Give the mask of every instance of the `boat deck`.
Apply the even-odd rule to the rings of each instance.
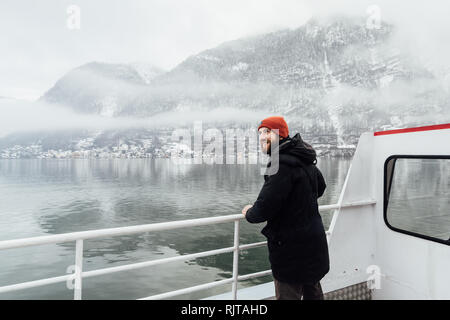
[[[368,287],[366,282],[364,282],[333,291],[324,293],[324,300],[372,300],[372,291]],[[246,288],[238,289],[237,296],[238,300],[274,300],[275,298],[274,281]],[[223,294],[212,296],[202,300],[232,300],[232,292],[228,292]]]

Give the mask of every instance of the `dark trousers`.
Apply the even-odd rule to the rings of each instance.
[[[303,300],[319,300],[323,300],[323,294],[321,286],[319,282],[312,284],[294,284],[281,282],[275,279],[274,280],[275,288],[276,300]]]

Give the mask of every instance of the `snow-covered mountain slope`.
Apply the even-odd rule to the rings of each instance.
[[[41,101],[52,103],[56,103],[70,107],[77,112],[103,115],[107,117],[117,116],[121,114],[133,100],[137,96],[141,94],[140,92],[145,91],[150,80],[161,72],[159,69],[140,63],[135,63],[130,65],[124,64],[111,64],[96,62],[92,62],[74,69],[58,80],[54,86],[46,92]]]

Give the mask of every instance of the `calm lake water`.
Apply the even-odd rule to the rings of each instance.
[[[259,165],[176,165],[170,159],[58,160],[22,160],[0,160],[0,240],[4,240],[88,230],[235,214],[240,213],[243,206],[254,202],[263,183]],[[233,223],[84,241],[84,271],[233,246]],[[185,262],[176,262],[108,275],[83,279],[83,299],[134,299],[231,277],[232,273],[232,252]],[[67,267],[74,264],[74,243],[58,244],[0,251],[0,286],[67,274]],[[346,159],[320,158],[318,164],[327,182],[326,191],[319,204],[336,203],[351,161]],[[37,288],[1,294],[0,299],[73,299],[73,291],[66,288],[66,282]],[[266,247],[240,252],[239,274],[245,274],[269,269]],[[266,240],[259,232],[265,224],[251,225],[242,220],[240,231],[241,244]],[[230,291],[231,284],[175,298],[196,299]],[[239,288],[272,280],[271,276],[240,282]],[[330,224],[331,213],[323,212],[322,217],[326,227]]]

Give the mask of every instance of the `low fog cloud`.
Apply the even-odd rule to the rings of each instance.
[[[198,121],[205,123],[218,124],[225,124],[230,121],[236,124],[255,124],[268,114],[267,113],[252,111],[245,111],[228,107],[218,108],[210,111],[196,110],[183,110],[161,113],[152,117],[143,118],[133,117],[118,117],[114,118],[76,113],[64,106],[44,103],[45,102],[31,102],[9,99],[0,99],[0,138],[12,133],[23,132],[68,130],[77,129],[88,130],[135,129],[139,128],[148,129],[157,129],[171,127],[176,127],[182,125],[191,126]]]
[[[18,132],[25,132],[45,130],[84,129],[94,129],[123,128],[135,125],[142,125],[146,122],[141,119],[123,119],[105,118],[97,116],[77,114],[67,108],[56,105],[51,105],[40,102],[32,102],[9,99],[0,99],[0,136],[4,136],[11,133]]]

